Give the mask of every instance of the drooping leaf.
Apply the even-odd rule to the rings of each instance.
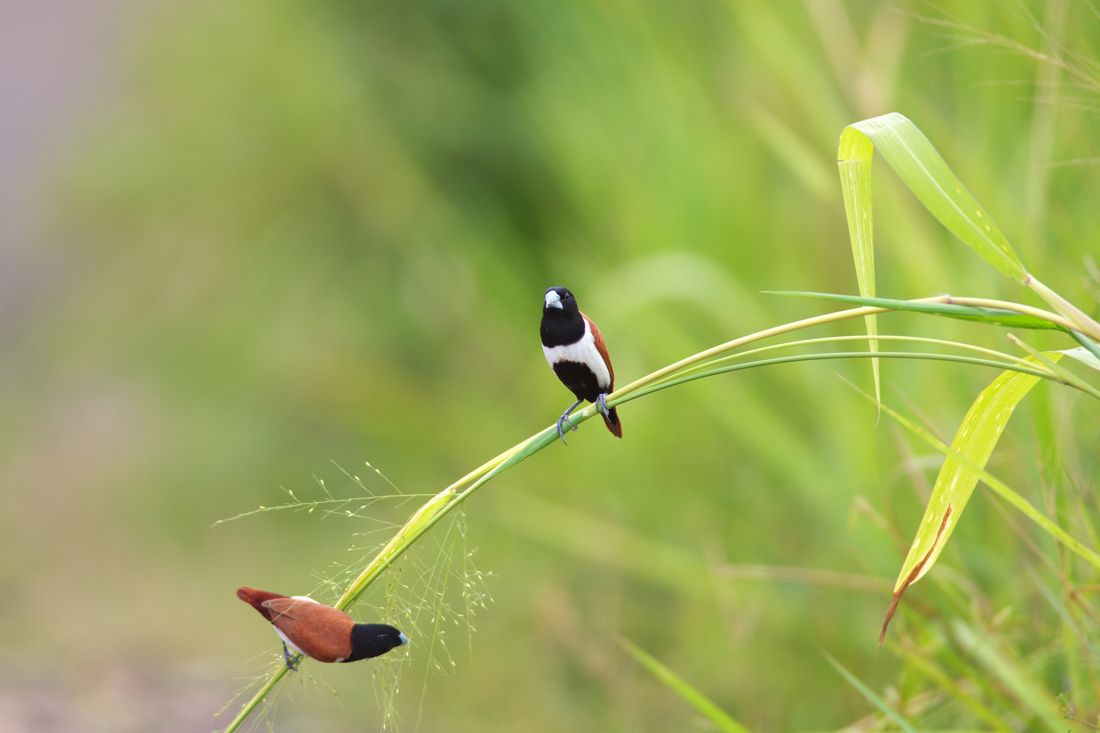
[[[620,638],[619,643],[632,657],[663,684],[690,704],[719,730],[729,733],[749,733],[749,730],[734,719],[704,695],[679,677],[655,658],[625,638]]]
[[[1012,247],[989,215],[959,180],[927,137],[905,116],[895,112],[856,123],[844,129],[841,139],[843,147],[846,140],[850,150],[859,151],[871,144],[924,205],[942,224],[983,258],[1006,275],[1023,284],[1028,274]],[[865,175],[870,178],[869,164]]]
[[[924,428],[915,424],[903,417],[887,405],[881,403],[880,409],[892,417],[905,428],[922,439],[935,449],[947,455],[955,458],[972,471],[977,474],[980,480],[995,493],[1030,519],[1041,529],[1098,570],[1100,570],[1100,554],[1075,538],[1055,522],[1045,515],[1026,499],[1002,481],[960,453],[954,448],[941,441]],[[874,401],[873,397],[865,393],[861,392],[869,401]],[[1040,377],[1045,375],[1035,374]]]
[[[868,136],[849,126],[841,135],[838,152],[838,165],[859,291],[862,296],[872,298],[876,296],[874,262],[874,248],[871,168],[874,148]],[[879,360],[871,359],[876,398],[881,398]],[[867,315],[865,321],[868,336],[874,337],[877,333],[877,315]],[[869,342],[869,351],[878,351],[878,343],[873,337]]]
[[[765,291],[777,294],[841,302],[861,306],[867,306],[936,315],[1000,326],[1028,329],[1070,331],[1062,326],[1038,317],[1004,309],[978,307],[949,303],[934,303],[885,298],[850,296],[846,295],[803,291]]]
[[[888,609],[880,637],[880,645],[890,620],[902,595],[909,586],[925,575],[935,562],[957,524],[979,478],[979,474],[971,467],[984,468],[1016,406],[1041,378],[1033,375],[1006,370],[981,392],[965,416],[951,445],[952,452],[947,457],[938,475],[926,510],[894,587],[894,596]],[[1046,355],[1055,361],[1061,357],[1060,352]],[[1038,362],[1030,356],[1027,361]]]

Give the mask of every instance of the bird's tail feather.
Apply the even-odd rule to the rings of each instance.
[[[238,598],[250,604],[267,619],[271,621],[272,619],[270,610],[262,605],[265,601],[285,597],[279,594],[263,591],[253,589],[249,587],[242,587],[237,590]]]
[[[611,433],[617,437],[622,438],[622,428],[618,416],[616,408],[613,407],[609,409],[607,414],[603,414],[604,422]]]

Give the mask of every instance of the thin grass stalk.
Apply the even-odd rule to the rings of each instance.
[[[1012,733],[1012,728],[986,705],[966,691],[933,663],[911,649],[899,645],[893,642],[888,642],[887,646],[899,656],[903,658],[907,664],[947,691],[992,727],[1002,733]]]
[[[747,344],[822,324],[891,311],[892,309],[868,306],[855,308],[800,320],[768,329],[721,344],[682,360],[646,376],[617,390],[614,396],[621,397],[690,366],[697,364]],[[943,295],[912,300],[919,303],[952,303],[982,307],[1000,308],[1038,317],[1072,330],[1080,330],[1070,320],[1051,312],[1016,303],[996,300]],[[586,420],[596,412],[593,406],[584,411]]]
[[[1020,361],[1017,357],[998,351],[965,343],[933,338],[884,334],[873,335],[862,334],[855,335],[807,339],[766,346],[733,354],[687,368],[665,379],[669,380],[714,366],[720,363],[774,350],[809,345],[855,341],[892,341],[918,343],[962,349],[988,355],[1002,360],[1009,364]]]
[[[1026,315],[1034,316],[1054,323],[1072,331],[1083,331],[1080,327],[1067,317],[1038,308],[1012,302],[993,299],[966,297],[958,297],[946,295],[934,298],[922,299],[914,299],[914,302],[938,302],[976,307],[997,308],[1014,311]]]
[[[763,366],[810,361],[872,358],[930,360],[972,364],[1006,370],[1021,372],[1070,386],[1076,386],[1050,372],[1024,364],[956,355],[909,352],[831,352],[827,353],[778,357],[739,364],[734,364],[707,370],[695,372],[683,376],[677,375],[638,391],[624,399],[607,400],[609,406],[617,405],[674,386],[706,377]]]
[[[336,603],[337,608],[347,611],[373,582],[421,537],[475,491],[498,474],[555,442],[557,437],[556,423],[490,460],[436,495],[420,508],[364,569]],[[680,371],[745,345],[807,328],[890,311],[885,308],[864,306],[803,319],[747,335],[705,350],[636,380],[608,396],[608,405],[618,404],[679,383],[671,381],[660,386],[656,384]],[[1055,314],[1014,303],[989,300],[935,296],[914,302],[951,302],[1002,308],[1041,317],[1077,330],[1072,323]],[[223,733],[232,733],[239,728],[287,672],[287,668],[281,665],[225,729]],[[1005,369],[1016,368],[1011,364],[966,357],[923,357],[980,364]],[[596,405],[591,405],[573,415],[567,423],[571,428],[597,415]],[[811,357],[765,360],[751,365],[756,366],[827,357],[815,355]],[[714,374],[748,368],[746,364],[713,370]],[[1038,377],[1053,378],[1050,374],[1035,370]],[[904,353],[906,358],[921,358],[916,354]],[[685,380],[710,376],[709,372]],[[856,356],[845,352],[841,358]]]
[[[1075,387],[1100,399],[1100,390],[1098,390],[1050,359],[1046,356],[1028,345],[1020,339],[1012,334],[1008,334],[1007,338],[1013,343],[1019,346],[1053,372],[1058,375],[1058,380]]]

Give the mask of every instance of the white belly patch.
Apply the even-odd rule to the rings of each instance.
[[[278,627],[273,624],[273,627],[288,647],[298,653],[308,657],[309,655],[307,654],[293,643]],[[308,596],[292,596],[291,598],[294,600],[312,603],[319,603]]]
[[[291,598],[295,600],[305,601],[312,603],[319,603],[319,602],[307,596],[292,596]]]
[[[585,320],[585,330],[582,338],[573,344],[551,347],[542,346],[547,360],[551,367],[556,363],[562,361],[578,362],[587,365],[596,376],[598,386],[602,389],[607,389],[611,383],[611,376],[603,359],[596,348],[589,323]]]
[[[276,626],[275,629],[277,633],[289,648],[293,650],[298,653],[308,657],[309,655],[299,648]]]

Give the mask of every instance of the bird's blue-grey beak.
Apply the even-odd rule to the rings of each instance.
[[[403,632],[399,632],[399,637],[400,641],[399,646],[405,645],[409,643],[409,639]]]
[[[561,305],[561,296],[556,291],[550,290],[545,294],[545,307],[550,308],[556,308],[560,309],[564,306]]]

